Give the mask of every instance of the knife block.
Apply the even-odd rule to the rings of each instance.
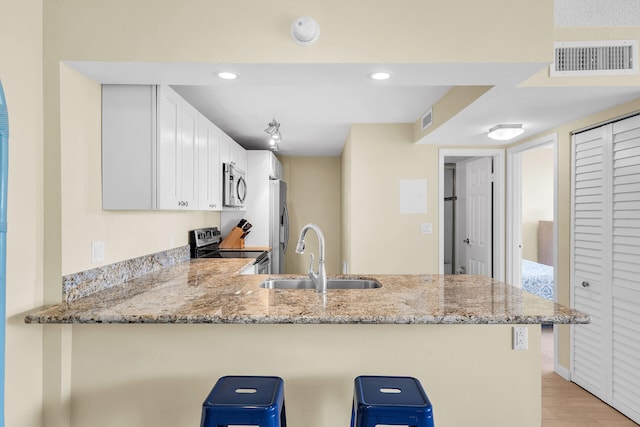
[[[238,227],[234,227],[231,231],[222,241],[219,245],[220,248],[225,249],[233,249],[240,248],[240,249],[244,248],[244,239],[241,237],[244,233],[242,229]]]

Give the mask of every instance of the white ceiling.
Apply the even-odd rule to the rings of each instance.
[[[280,124],[283,138],[279,153],[285,155],[320,155],[339,156],[352,123],[413,123],[431,106],[453,86],[470,85],[490,85],[495,87],[421,141],[425,143],[485,145],[493,142],[484,135],[488,129],[497,123],[523,123],[525,128],[524,138],[576,119],[640,97],[640,87],[536,88],[516,86],[548,64],[266,64],[197,64],[90,62],[68,62],[68,64],[99,83],[124,84],[169,84],[204,115],[247,149],[267,149],[269,136],[263,131],[274,117]],[[367,75],[378,70],[391,71],[392,79],[382,82],[370,80]],[[237,80],[227,81],[216,78],[216,72],[223,70],[235,71],[239,76]]]

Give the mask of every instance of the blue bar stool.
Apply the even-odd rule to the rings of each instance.
[[[354,398],[352,409],[351,427],[374,427],[379,424],[394,425],[405,425],[419,427],[434,427],[432,406],[421,384],[417,379],[410,377],[376,376],[360,376],[355,379]]]
[[[284,381],[278,377],[248,376],[226,376],[219,379],[207,397],[203,404],[201,422],[201,427],[216,427],[236,425],[257,425],[261,427],[286,427],[286,422],[284,396]]]

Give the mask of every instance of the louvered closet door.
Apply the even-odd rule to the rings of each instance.
[[[612,272],[613,278],[612,285],[612,405],[636,421],[640,423],[640,115],[613,124],[613,161],[612,203],[613,213]]]
[[[573,327],[573,351],[572,380],[590,392],[604,400],[607,393],[607,332],[610,320],[603,302],[609,298],[608,293],[609,281],[606,274],[607,254],[607,222],[605,209],[607,196],[607,178],[605,174],[606,152],[606,136],[608,127],[594,129],[574,136],[574,175],[573,190],[574,194],[572,248],[572,269],[573,307],[590,315],[592,320],[591,324]]]

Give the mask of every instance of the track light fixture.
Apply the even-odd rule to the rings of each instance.
[[[266,133],[270,135],[269,145],[269,149],[273,151],[279,151],[278,143],[282,141],[282,136],[279,130],[280,124],[273,118],[272,122],[268,123],[268,127],[265,130]]]

